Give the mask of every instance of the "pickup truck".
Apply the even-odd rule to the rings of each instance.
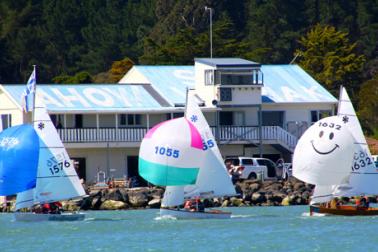
[[[226,166],[231,167],[229,172],[234,174],[238,174],[239,179],[252,179],[261,178],[261,175],[263,175],[263,179],[277,179],[277,168],[274,162],[269,159],[263,158],[241,157],[232,157],[230,158],[226,158],[225,161]]]

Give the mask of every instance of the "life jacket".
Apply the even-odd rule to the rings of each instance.
[[[185,203],[184,208],[189,208],[193,205],[192,204],[190,200],[187,200]]]
[[[355,201],[355,203],[357,206],[361,204],[361,201],[358,197]]]

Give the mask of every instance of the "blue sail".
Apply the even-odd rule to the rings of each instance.
[[[32,125],[25,124],[8,128],[0,133],[0,195],[3,196],[11,195],[34,188],[36,185],[36,180],[39,156],[39,138]]]

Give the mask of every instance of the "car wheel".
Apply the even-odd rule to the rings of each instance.
[[[249,174],[248,179],[252,179],[250,180],[255,179],[257,178],[257,177],[256,173],[253,172]]]

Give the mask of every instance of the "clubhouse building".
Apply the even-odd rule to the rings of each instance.
[[[36,99],[42,99],[70,156],[76,162],[79,176],[89,183],[95,182],[99,171],[104,171],[107,177],[122,178],[138,176],[138,154],[140,143],[148,129],[165,120],[183,116],[187,90],[194,94],[212,129],[224,157],[235,156],[261,156],[276,160],[283,157],[286,162],[291,162],[291,157],[299,137],[310,125],[325,116],[333,115],[338,101],[314,79],[297,65],[265,65],[238,58],[196,58],[194,66],[146,66],[136,65],[116,84],[37,84]],[[26,84],[0,84],[0,112],[3,128],[27,122],[31,116],[22,112],[21,96]]]

